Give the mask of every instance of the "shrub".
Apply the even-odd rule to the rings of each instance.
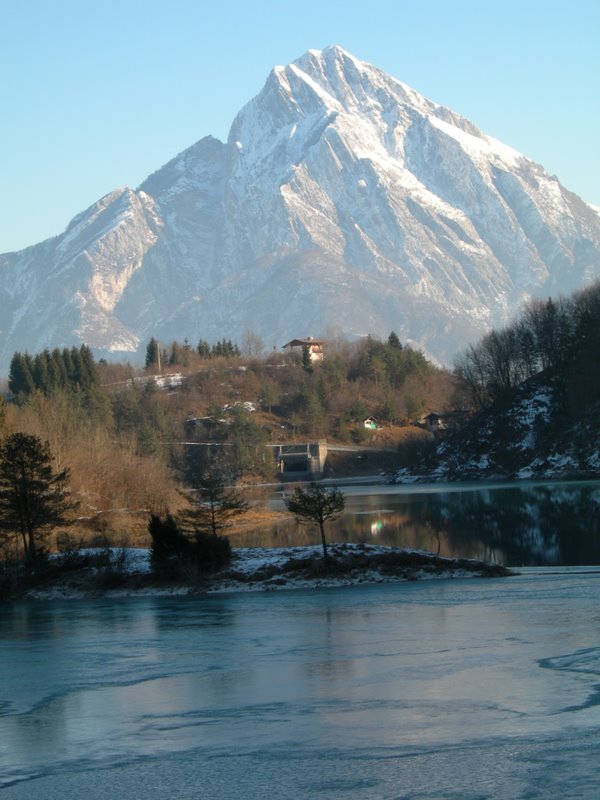
[[[156,515],[152,515],[148,524],[148,529],[152,539],[152,543],[150,561],[153,572],[163,577],[179,577],[181,563],[189,560],[191,545],[189,539],[180,531],[172,515],[168,514],[164,519]]]
[[[172,516],[168,513],[164,519],[155,515],[151,516],[148,527],[152,539],[151,564],[154,573],[164,578],[187,578],[195,573],[213,571],[229,563],[231,559],[231,546],[228,538],[218,534],[195,531],[192,538],[183,533]]]
[[[231,547],[229,539],[227,537],[217,534],[196,532],[192,547],[192,559],[201,571],[212,571],[227,565],[231,559]]]

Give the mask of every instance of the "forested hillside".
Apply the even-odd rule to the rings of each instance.
[[[154,338],[148,342],[145,370],[134,370],[130,365],[96,362],[88,348],[57,349],[32,355],[16,352],[12,358],[2,422],[4,436],[19,430],[48,442],[58,468],[69,467],[71,490],[79,502],[77,530],[101,534],[145,528],[149,514],[176,508],[183,502],[177,489],[192,484],[209,459],[216,463],[228,481],[255,485],[276,478],[272,444],[322,439],[343,444],[394,448],[401,437],[428,436],[409,424],[430,410],[451,408],[457,389],[455,377],[427,361],[422,354],[402,344],[393,332],[385,342],[372,337],[353,343],[343,340],[327,341],[324,361],[313,364],[304,354],[265,353],[261,339],[248,332],[240,346],[224,339],[211,345],[202,339],[194,348],[187,340],[163,346]],[[378,429],[367,431],[363,421],[370,416],[378,418]]]
[[[600,284],[596,284],[567,298],[530,303],[516,322],[500,331],[494,331],[466,351],[457,361],[457,377],[467,386],[474,406],[480,410],[463,429],[446,437],[427,464],[427,469],[439,477],[459,479],[478,477],[597,476],[600,472],[600,430],[598,423],[600,412]]]

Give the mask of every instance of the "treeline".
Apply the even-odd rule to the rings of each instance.
[[[561,373],[569,383],[571,390],[576,392],[580,403],[600,398],[600,373],[599,366],[600,340],[600,282],[565,298],[531,301],[516,321],[502,330],[489,333],[478,343],[469,347],[455,362],[456,375],[469,389],[474,405],[479,409],[508,397],[524,381],[547,370]]]
[[[198,355],[202,358],[233,358],[241,356],[240,348],[229,340],[223,338],[211,346],[207,341],[201,339],[198,343],[197,350]]]
[[[173,366],[187,367],[191,365],[193,352],[191,345],[186,338],[182,344],[174,340],[167,348],[161,346],[155,338],[151,337],[146,349],[145,366],[146,370],[158,369],[162,367]],[[228,339],[224,338],[212,345],[205,340],[201,339],[196,348],[195,352],[200,359],[206,359],[225,358],[229,359],[241,356],[240,348]]]
[[[392,388],[400,388],[411,374],[425,374],[431,371],[432,365],[421,352],[408,347],[403,347],[396,333],[392,332],[385,342],[370,336],[365,340],[364,346],[357,349],[356,356],[350,360],[347,378],[351,380],[372,380],[377,384],[382,383]]]
[[[100,381],[95,360],[89,346],[76,347],[50,350],[47,349],[33,356],[18,352],[14,354],[10,364],[8,386],[13,397],[23,399],[38,391],[47,396],[57,391],[72,390],[86,391],[98,386]]]

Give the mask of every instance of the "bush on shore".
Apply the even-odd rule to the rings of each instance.
[[[193,579],[201,573],[211,572],[229,564],[231,559],[231,546],[228,538],[218,534],[196,531],[191,537],[182,532],[172,514],[167,514],[164,518],[153,514],[148,524],[148,528],[152,541],[150,558],[152,570],[156,576],[165,579]]]

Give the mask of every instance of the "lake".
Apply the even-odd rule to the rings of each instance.
[[[339,521],[327,524],[329,541],[363,542],[427,550],[444,556],[475,558],[510,566],[589,565],[600,564],[600,481],[495,483],[491,482],[365,486],[351,485],[341,487],[346,495],[346,511]],[[319,544],[319,530],[284,522],[246,537],[244,543],[256,546]],[[274,508],[283,509],[280,492],[273,502]]]
[[[504,579],[441,580],[338,589],[190,598],[160,598],[14,603],[0,608],[0,796],[2,800],[106,800],[157,800],[299,798],[381,800],[385,798],[496,798],[597,798],[600,770],[600,569],[542,568]]]

